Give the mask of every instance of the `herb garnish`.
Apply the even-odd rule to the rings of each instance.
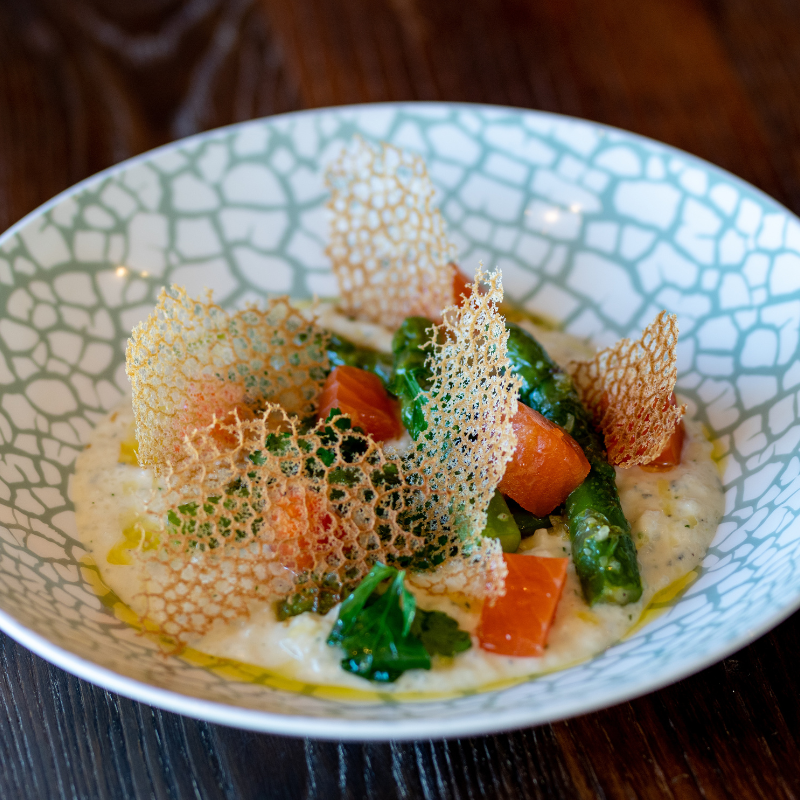
[[[430,669],[432,654],[452,656],[471,647],[469,634],[458,627],[457,622],[442,612],[417,609],[415,598],[404,586],[405,572],[377,563],[368,574],[342,604],[337,621],[327,641],[330,646],[341,646],[347,657],[340,662],[343,669],[365,678],[380,682],[393,682],[405,671],[411,669]]]
[[[428,352],[425,348],[431,337],[432,322],[424,317],[408,317],[395,332],[392,342],[394,361],[391,380],[388,389],[400,399],[402,422],[412,438],[416,440],[427,428],[423,406],[428,402],[426,394],[430,390],[432,381],[431,372],[427,365]]]

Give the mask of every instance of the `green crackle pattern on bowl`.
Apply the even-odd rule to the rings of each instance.
[[[202,135],[156,151],[84,183],[0,238],[0,436],[0,609],[12,621],[66,651],[130,679],[198,699],[268,712],[247,723],[268,730],[287,730],[274,714],[352,721],[365,737],[389,724],[408,723],[407,731],[476,731],[539,721],[622,699],[679,676],[745,642],[766,621],[787,613],[800,602],[800,470],[797,395],[800,388],[800,222],[757,190],[693,157],[620,131],[548,114],[475,106],[409,104],[337,109],[276,117]],[[326,220],[322,167],[354,133],[413,149],[425,155],[465,271],[479,264],[502,267],[507,296],[530,310],[556,319],[566,330],[602,345],[639,331],[662,307],[679,314],[679,390],[715,438],[724,469],[727,512],[697,580],[670,611],[630,639],[585,664],[500,691],[411,703],[351,703],[228,680],[208,670],[160,657],[158,647],[112,616],[88,584],[68,493],[73,461],[95,424],[125,393],[124,344],[131,327],[148,314],[163,283],[177,282],[195,293],[208,286],[222,304],[236,307],[270,293],[331,296],[336,289],[324,251]],[[134,683],[121,690],[141,697]]]

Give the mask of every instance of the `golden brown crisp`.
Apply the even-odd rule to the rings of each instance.
[[[570,370],[581,399],[593,416],[595,423],[603,432],[610,464],[627,467],[650,462],[660,454],[686,409],[684,405],[674,406],[670,401],[677,378],[677,355],[678,328],[676,315],[662,311],[637,340],[622,339],[613,346],[597,353],[592,360],[571,363]]]
[[[448,239],[443,218],[433,203],[434,188],[422,158],[387,144],[374,145],[358,137],[328,169],[327,180],[331,193],[329,208],[332,216],[330,242],[326,251],[331,259],[340,290],[342,311],[350,316],[395,328],[408,316],[419,315],[438,321],[444,308],[452,304],[455,249]]]
[[[240,419],[251,419],[269,403],[277,403],[291,414],[311,414],[327,370],[323,334],[284,298],[268,301],[263,309],[253,307],[230,314],[211,301],[210,291],[204,299],[191,299],[181,287],[173,286],[170,290],[162,289],[154,312],[131,332],[126,354],[126,370],[132,386],[139,462],[161,474],[169,463],[181,458],[183,437],[223,419],[236,408]],[[215,428],[221,444],[232,443],[223,426]]]

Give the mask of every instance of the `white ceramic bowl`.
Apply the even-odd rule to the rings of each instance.
[[[548,721],[622,701],[677,680],[747,644],[800,606],[800,459],[796,396],[800,382],[800,222],[777,203],[726,172],[664,145],[598,125],[543,113],[471,105],[389,104],[298,113],[242,124],[177,142],[99,174],[55,198],[0,237],[0,436],[0,627],[36,653],[81,677],[144,702],[207,720],[278,733],[353,739],[447,736],[495,731]],[[161,284],[177,282],[195,293],[208,285],[222,303],[234,307],[268,292],[331,295],[337,291],[323,251],[325,233],[323,165],[355,132],[423,153],[464,266],[502,266],[507,295],[529,308],[558,318],[566,330],[602,344],[640,330],[662,307],[678,313],[681,331],[679,389],[719,444],[727,511],[697,580],[671,609],[639,634],[582,665],[495,691],[397,704],[379,696],[358,703],[324,689],[287,690],[280,680],[238,681],[227,672],[161,656],[157,646],[118,619],[92,590],[68,494],[74,459],[95,424],[125,393],[124,342],[133,325],[149,313]]]

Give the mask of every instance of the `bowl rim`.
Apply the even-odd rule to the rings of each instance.
[[[383,720],[345,720],[335,717],[287,714],[248,708],[239,705],[203,699],[171,689],[160,688],[109,669],[69,651],[19,622],[15,617],[0,607],[0,630],[38,656],[76,676],[125,697],[192,718],[254,731],[291,736],[353,741],[446,738],[497,733],[552,722],[595,711],[629,701],[693,675],[752,643],[800,609],[800,586],[796,595],[751,629],[698,657],[689,656],[658,675],[629,683],[596,697],[572,697],[548,704],[548,713],[537,713],[537,709],[524,706],[494,714],[469,714],[443,718],[423,718]],[[430,101],[406,101],[353,104],[300,110],[235,123],[178,139],[120,162],[78,182],[37,207],[0,234],[0,246],[44,214],[66,200],[111,177],[166,153],[182,149],[188,144],[198,145],[244,128],[286,119],[362,112],[379,109],[430,108],[477,110],[523,115],[586,125],[676,156],[752,194],[800,223],[796,214],[758,188],[730,172],[688,152],[649,137],[606,124],[567,115],[533,109],[478,103]],[[513,691],[513,687],[491,690],[497,694]],[[424,705],[424,700],[412,704]]]
[[[698,673],[750,644],[779,624],[800,608],[800,595],[793,602],[738,638],[689,663],[682,663],[656,677],[629,684],[595,699],[572,698],[550,706],[547,714],[537,714],[535,708],[521,707],[490,716],[484,714],[456,716],[451,718],[422,718],[386,720],[344,720],[332,717],[284,714],[202,699],[170,689],[163,689],[123,675],[72,653],[23,625],[0,608],[0,630],[43,659],[84,680],[133,700],[199,720],[263,733],[346,741],[403,741],[421,739],[444,739],[498,733],[555,722],[604,709],[633,700]],[[494,690],[498,695],[515,688]],[[425,700],[414,704],[425,705]]]

